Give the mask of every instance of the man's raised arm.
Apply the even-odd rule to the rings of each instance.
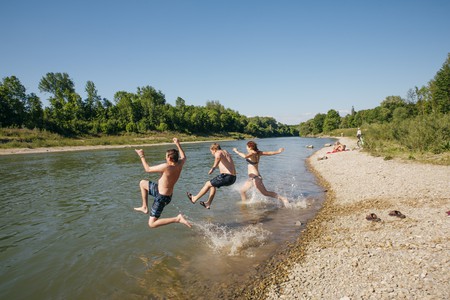
[[[177,137],[173,138],[173,141],[177,147],[179,152],[179,159],[181,160],[185,160],[186,158],[185,152],[184,151],[181,146],[180,142]]]

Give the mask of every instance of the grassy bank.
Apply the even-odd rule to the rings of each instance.
[[[450,115],[431,116],[421,116],[413,119],[409,119],[398,122],[364,125],[361,127],[364,140],[363,150],[374,156],[382,157],[386,160],[393,159],[397,159],[442,165],[450,165]],[[337,129],[328,134],[335,137],[343,136],[356,138],[356,128],[351,129]]]
[[[392,159],[397,159],[442,165],[450,165],[450,144],[448,130],[450,126],[449,117],[437,120],[421,120],[422,126],[413,121],[394,124],[377,124],[365,125],[361,127],[365,143],[363,150],[374,156],[383,157],[387,160]],[[89,136],[85,136],[69,138],[47,131],[23,129],[0,128],[0,149],[26,148],[31,149],[46,147],[96,146],[123,145],[140,145],[164,143],[171,143],[174,136],[178,137],[184,142],[232,139],[250,139],[254,137],[237,133],[228,133],[205,135],[190,135],[173,132],[150,132],[146,134],[136,134]],[[338,137],[342,136],[356,138],[356,128],[336,129],[325,136]]]
[[[228,133],[208,135],[190,135],[173,132],[150,132],[144,135],[140,134],[129,134],[109,136],[110,135],[92,136],[85,136],[69,138],[53,133],[47,131],[23,129],[18,129],[0,128],[0,149],[27,148],[32,149],[44,147],[60,147],[83,146],[96,146],[121,145],[146,144],[171,143],[174,136],[178,137],[182,142],[200,141],[215,140],[252,138],[239,133]]]

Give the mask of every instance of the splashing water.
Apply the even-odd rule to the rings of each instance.
[[[256,207],[268,207],[272,206],[280,208],[283,208],[284,206],[279,200],[269,197],[264,196],[255,189],[251,189],[248,193],[249,198],[244,202],[239,203],[245,205]],[[305,197],[303,194],[295,196],[295,193],[292,192],[285,195],[288,197],[289,203],[285,208],[292,209],[305,209],[309,207],[314,201],[314,199],[310,197]]]
[[[216,253],[223,253],[229,256],[234,256],[243,255],[252,256],[252,252],[251,250],[264,244],[268,239],[271,234],[271,232],[262,228],[262,224],[249,225],[241,228],[230,228],[223,225],[219,225],[208,222],[200,222],[195,224],[196,229],[201,232],[201,233],[207,241],[208,246]]]

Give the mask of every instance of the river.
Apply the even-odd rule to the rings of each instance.
[[[245,161],[231,151],[234,146],[244,153],[246,141],[226,141],[219,144],[233,156],[238,172],[236,183],[232,186],[219,188],[210,210],[191,204],[186,195],[187,190],[196,194],[206,181],[217,175],[217,171],[212,175],[207,174],[214,161],[209,149],[210,143],[181,143],[188,159],[178,182],[171,202],[164,210],[162,217],[176,216],[181,211],[193,225],[192,230],[178,223],[154,229],[147,227],[148,215],[132,210],[141,204],[139,186],[140,179],[157,180],[157,176],[145,173],[138,157],[132,148],[0,156],[0,299],[212,299],[237,283],[250,280],[257,267],[269,258],[285,243],[297,239],[306,222],[313,217],[323,202],[325,194],[305,165],[305,159],[315,151],[305,145],[313,145],[317,150],[332,139],[294,138],[255,139],[260,150],[269,151],[284,147],[285,151],[278,155],[261,157],[260,170],[267,188],[286,196],[293,205],[289,208],[281,208],[278,200],[265,197],[255,191],[249,192],[250,200],[245,204],[240,200],[239,189],[247,178]],[[167,149],[175,146],[160,145],[143,147],[149,164],[162,163]]]

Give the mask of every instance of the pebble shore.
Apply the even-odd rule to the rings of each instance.
[[[450,209],[450,167],[404,162],[374,157],[355,149],[355,140],[343,137],[340,141],[352,150],[338,153],[328,153],[332,147],[321,148],[308,159],[308,164],[328,192],[324,206],[302,234],[298,241],[282,254],[280,259],[270,262],[258,273],[253,284],[240,293],[239,297],[247,299],[337,299],[343,300],[364,299],[450,299],[450,217],[447,213]],[[365,218],[374,213],[379,220],[373,221]],[[388,215],[393,211],[398,211],[406,217]]]

